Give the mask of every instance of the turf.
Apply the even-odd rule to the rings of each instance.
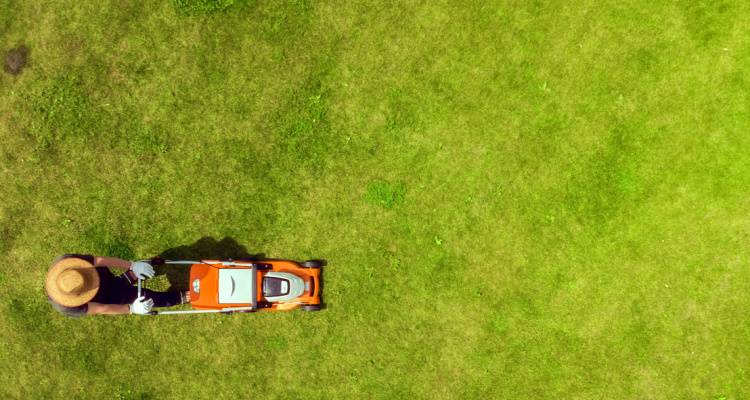
[[[7,398],[161,399],[166,398],[404,398],[741,399],[750,397],[750,252],[750,195],[749,6],[731,1],[623,2],[347,2],[277,1],[28,2],[0,0],[0,43],[4,52],[25,44],[29,57],[21,74],[0,73],[0,377],[0,393]],[[78,252],[141,258],[171,251],[231,256],[243,252],[290,259],[325,258],[325,311],[221,316],[63,318],[47,305],[42,282],[50,261],[61,253]],[[166,273],[148,284],[158,289],[170,285]]]

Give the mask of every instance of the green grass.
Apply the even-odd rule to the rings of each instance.
[[[0,74],[0,373],[0,393],[9,398],[159,399],[166,398],[295,398],[742,399],[750,397],[750,252],[750,153],[750,62],[749,7],[740,2],[679,1],[666,6],[652,2],[425,2],[201,1],[36,3],[0,0],[0,42],[4,51],[25,44],[30,50],[29,64],[20,76]],[[201,240],[205,252],[224,238],[270,258],[326,259],[324,312],[213,316],[62,318],[47,305],[42,282],[49,263],[59,254],[76,251],[138,259]],[[169,285],[163,274],[148,284],[159,289]]]

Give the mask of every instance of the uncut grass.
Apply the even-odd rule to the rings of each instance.
[[[272,398],[395,397],[746,398],[748,276],[743,239],[747,237],[747,102],[747,39],[741,22],[748,9],[737,4],[660,6],[637,3],[610,5],[404,4],[391,7],[364,7],[347,3],[237,4],[218,14],[181,17],[170,3],[87,5],[54,8],[9,2],[5,12],[17,14],[1,38],[6,49],[23,40],[31,49],[31,64],[19,77],[1,76],[2,206],[0,361],[17,372],[0,378],[4,392],[11,397],[156,398],[252,395]],[[205,237],[231,237],[250,250],[274,257],[327,259],[324,312],[163,318],[62,319],[46,305],[41,284],[48,261],[67,250],[144,257]],[[126,372],[146,369],[147,379],[136,381]]]

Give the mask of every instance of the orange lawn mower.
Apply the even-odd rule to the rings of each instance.
[[[151,315],[174,314],[219,313],[267,311],[289,311],[299,308],[305,311],[318,311],[322,309],[321,296],[321,268],[325,262],[318,260],[309,260],[301,263],[288,260],[236,261],[203,260],[199,261],[172,261],[157,258],[147,261],[154,265],[169,264],[190,266],[190,304],[194,310],[170,311],[152,311]],[[141,297],[141,279],[138,279],[138,297]]]

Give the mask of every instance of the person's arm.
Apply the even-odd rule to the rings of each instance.
[[[133,262],[113,257],[98,256],[94,256],[94,266],[98,267],[103,266],[114,268],[122,269],[124,271],[128,271],[130,268],[132,263]]]
[[[138,261],[129,261],[113,257],[98,256],[94,256],[94,266],[98,267],[102,266],[120,269],[124,271],[132,270],[142,279],[152,278],[154,275],[154,269],[148,262]]]
[[[143,295],[134,301],[133,304],[104,304],[93,302],[88,302],[86,315],[109,315],[132,314],[137,314],[144,315],[150,313],[154,303],[153,299],[146,299]]]
[[[109,315],[130,314],[130,305],[126,304],[102,304],[94,302],[89,302],[88,305],[87,315]]]

